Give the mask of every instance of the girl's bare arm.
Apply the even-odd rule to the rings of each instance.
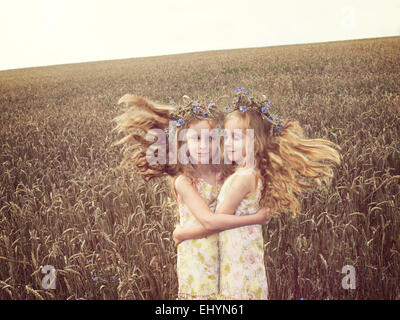
[[[266,209],[261,209],[255,215],[237,216],[233,215],[237,207],[245,196],[250,192],[254,183],[254,176],[250,175],[236,175],[233,179],[228,195],[221,204],[217,211],[218,215],[213,213],[192,185],[189,179],[183,176],[181,179],[178,179],[175,185],[177,192],[194,215],[201,224],[201,226],[196,226],[184,228],[177,228],[174,232],[174,239],[183,241],[187,239],[202,238],[210,234],[225,230],[253,224],[265,224],[269,218],[269,211]]]
[[[220,232],[228,229],[216,230],[218,229],[210,230],[206,229],[203,225],[198,225],[194,226],[185,227],[177,226],[173,233],[173,237],[176,245],[185,240],[194,239],[198,239],[206,237],[212,234]],[[266,208],[262,208],[255,214],[264,217],[263,222],[259,222],[259,224],[267,224],[269,221],[271,216],[270,214],[270,210]]]

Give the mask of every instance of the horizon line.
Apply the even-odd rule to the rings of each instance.
[[[13,68],[9,69],[0,69],[0,72],[5,71],[10,71],[26,69],[41,68],[72,65],[87,63],[91,63],[106,62],[128,60],[136,59],[140,59],[171,56],[178,55],[187,55],[199,53],[203,53],[223,51],[233,51],[240,50],[257,49],[277,47],[292,46],[309,45],[324,44],[328,44],[338,42],[345,42],[358,41],[379,39],[386,38],[396,38],[400,37],[400,35],[391,35],[389,36],[372,37],[364,38],[359,38],[339,40],[321,41],[298,43],[280,44],[265,46],[247,47],[235,48],[215,49],[211,49],[196,51],[175,52],[173,53],[152,55],[131,57],[100,60],[93,60],[74,62],[70,62],[48,65],[30,66]]]

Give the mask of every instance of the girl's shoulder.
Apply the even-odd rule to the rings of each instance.
[[[254,179],[254,176],[250,170],[237,169],[235,172],[226,179],[230,185],[237,184],[247,185],[251,184]]]
[[[187,190],[188,186],[193,185],[192,182],[192,180],[187,176],[183,174],[182,174],[177,177],[176,178],[174,182],[174,189],[178,196],[178,198],[180,198],[179,195],[186,190]]]
[[[239,180],[241,180],[250,185],[251,185],[251,190],[254,191],[257,187],[260,181],[261,181],[259,171],[256,169],[252,167],[247,167],[243,168],[237,168],[233,174],[231,175],[234,176],[234,180],[238,180],[239,176],[243,178]]]
[[[194,190],[190,187],[193,187],[198,190],[196,187],[194,180],[186,175],[182,174],[177,177],[176,178],[174,182],[174,187],[177,198],[178,203],[182,202],[183,196],[190,190]]]
[[[182,174],[175,179],[174,186],[177,191],[183,187],[187,187],[189,185],[193,185],[193,179],[192,179],[186,175]]]
[[[233,174],[238,175],[252,175],[257,176],[259,171],[252,167],[244,167],[242,168],[237,168]]]

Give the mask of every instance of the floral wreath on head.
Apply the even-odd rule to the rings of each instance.
[[[177,127],[183,126],[184,124],[193,120],[201,120],[210,119],[221,123],[223,119],[223,113],[217,105],[213,102],[206,104],[193,100],[189,97],[185,95],[183,98],[185,102],[185,105],[175,107],[170,114],[169,118],[172,120],[177,121]],[[174,102],[170,103],[171,107],[174,107]],[[219,128],[223,128],[223,125],[220,123]],[[168,127],[165,131],[168,135]]]
[[[257,99],[250,95],[251,90],[244,91],[244,88],[238,88],[235,90],[235,94],[232,105],[225,106],[224,112],[229,113],[233,112],[238,110],[243,112],[247,112],[247,110],[253,110],[260,114],[263,119],[271,123],[271,130],[270,132],[271,136],[281,136],[281,129],[284,125],[284,121],[280,121],[278,116],[273,116],[269,113],[270,103],[264,95],[262,99]]]

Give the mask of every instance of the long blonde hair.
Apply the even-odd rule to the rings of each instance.
[[[175,164],[169,164],[166,160],[166,164],[153,164],[149,163],[146,157],[146,152],[150,146],[154,143],[145,139],[145,135],[152,129],[157,129],[166,130],[169,126],[170,116],[174,109],[173,107],[155,103],[145,98],[136,96],[130,94],[126,94],[119,100],[118,104],[126,103],[127,108],[124,113],[118,116],[113,119],[117,124],[113,130],[127,134],[123,138],[113,143],[113,146],[123,145],[123,158],[119,166],[120,168],[127,169],[140,176],[146,181],[160,177],[169,177],[173,179],[170,181],[175,201],[177,197],[174,187],[175,178],[182,174],[187,176],[193,183],[196,176],[196,171],[192,163],[182,164],[179,161]],[[178,128],[175,137],[178,137],[181,130],[186,129],[200,121],[199,119],[186,120],[183,125]],[[211,118],[203,119],[208,121],[211,128],[216,128],[218,120]],[[176,143],[178,151],[184,142],[177,140]],[[169,144],[167,143],[167,151],[167,155],[169,151]]]
[[[280,136],[271,136],[271,123],[262,119],[259,113],[253,110],[245,112],[236,110],[226,116],[225,122],[231,119],[236,119],[247,129],[254,129],[254,154],[255,168],[259,170],[263,185],[261,193],[260,207],[271,208],[272,212],[291,212],[294,218],[301,210],[301,205],[297,197],[307,189],[311,189],[316,186],[321,186],[323,182],[329,185],[333,176],[332,163],[341,164],[340,154],[333,147],[341,149],[337,144],[325,139],[309,139],[305,137],[302,128],[297,120],[288,120],[282,128]]]

